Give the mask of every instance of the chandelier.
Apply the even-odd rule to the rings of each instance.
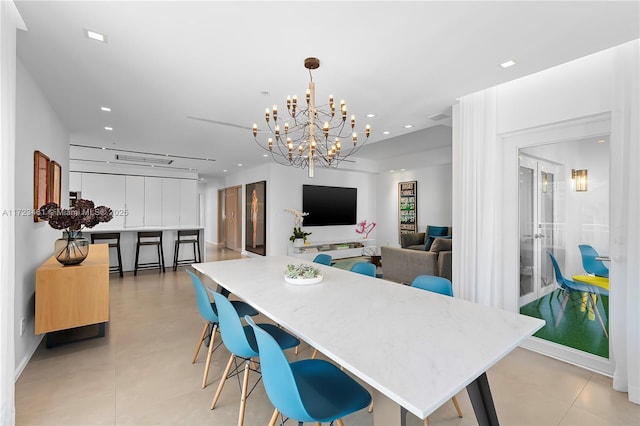
[[[315,100],[315,84],[312,79],[311,70],[319,68],[321,62],[316,58],[305,58],[304,67],[309,70],[310,81],[306,93],[306,107],[299,106],[297,96],[288,96],[286,102],[288,115],[284,117],[278,113],[278,106],[274,104],[272,110],[266,109],[265,118],[268,130],[259,130],[257,124],[253,125],[253,138],[260,147],[270,152],[274,160],[280,164],[308,169],[308,177],[313,178],[316,165],[327,168],[336,167],[348,157],[357,152],[367,141],[370,135],[370,126],[366,126],[364,131],[365,139],[359,143],[354,114],[347,120],[348,113],[344,99],[337,106],[331,94],[326,105],[317,106]],[[258,133],[270,133],[266,144],[258,139]]]

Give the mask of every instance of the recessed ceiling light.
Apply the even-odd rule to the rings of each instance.
[[[366,117],[371,118],[375,117],[376,115],[372,113],[370,113],[366,115]]]
[[[107,107],[103,107],[105,106],[101,107],[101,110],[106,112],[110,112],[111,110],[111,108]]]
[[[263,157],[268,157],[268,155],[267,154],[263,154]]]
[[[389,170],[390,173],[393,173],[395,171],[393,170]]]
[[[239,162],[238,167],[242,167],[243,165],[244,164],[240,163]]]
[[[404,126],[404,128],[408,128],[406,129],[411,128],[414,126],[410,124],[408,124]]]
[[[406,169],[402,168],[403,169],[399,169],[402,171],[406,171]]]
[[[512,66],[516,64],[513,60],[509,60],[499,65],[503,68],[507,68]]]
[[[223,172],[227,172],[226,168],[225,170],[224,168]]]
[[[604,143],[607,141],[604,139],[599,139],[601,140],[597,140],[597,143]]]
[[[85,30],[85,33],[88,38],[105,43],[106,43],[106,36],[102,34],[89,30]]]
[[[112,131],[113,129],[112,127],[106,126],[103,128],[108,131]]]
[[[384,131],[383,134],[386,135],[390,134],[392,132],[388,131]]]

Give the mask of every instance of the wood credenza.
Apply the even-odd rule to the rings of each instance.
[[[95,244],[90,246],[88,257],[79,265],[63,266],[52,256],[36,270],[35,307],[35,333],[39,334],[79,327],[94,324],[100,324],[102,336],[104,333],[104,323],[109,322],[109,253],[107,244]]]

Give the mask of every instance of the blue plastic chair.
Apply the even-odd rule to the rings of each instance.
[[[608,278],[609,276],[609,270],[607,266],[600,260],[595,259],[600,256],[593,247],[589,245],[578,245],[581,254],[583,267],[588,274],[592,274],[596,276]]]
[[[373,277],[376,277],[376,266],[371,263],[365,262],[358,262],[354,264],[351,266],[350,271]]]
[[[319,254],[314,258],[313,262],[316,263],[331,266],[332,262],[332,256],[327,254]]]
[[[441,277],[437,276],[423,275],[419,275],[412,281],[411,287],[417,288],[453,297],[452,283],[448,279]]]
[[[215,304],[211,302],[207,293],[206,288],[198,276],[186,268],[186,272],[191,276],[192,283],[195,291],[197,304],[199,312],[205,323],[192,360],[192,365],[196,360],[200,349],[204,341],[209,339],[209,348],[203,377],[202,388],[206,388],[212,354],[215,349],[214,345],[215,341],[215,334],[218,329],[218,318]],[[237,310],[245,315],[253,316],[259,314],[256,310],[244,302],[239,301],[232,302]]]
[[[418,275],[412,282],[411,287],[453,297],[452,283],[446,278],[437,276],[423,275]],[[454,395],[451,399],[456,409],[458,415],[461,419],[463,416],[462,412],[456,397]],[[425,426],[428,425],[428,418],[425,418],[424,422]]]
[[[352,413],[367,407],[371,401],[371,396],[368,391],[336,366],[324,360],[310,359],[289,363],[277,341],[248,317],[244,317],[248,324],[253,328],[259,349],[262,375],[266,392],[275,409],[271,424],[275,423],[278,412],[289,418],[297,420],[299,425],[305,422],[329,423],[342,418]]]
[[[587,294],[586,300],[588,312],[589,304],[594,311],[601,325],[605,335],[608,337],[608,333],[605,326],[603,319],[599,311],[592,295],[600,295],[609,296],[609,291],[601,287],[578,282],[568,279],[563,276],[558,263],[556,259],[552,253],[547,252],[552,262],[553,267],[557,283],[564,293],[564,296],[561,307],[561,311],[556,321],[555,327],[557,328],[564,313],[569,298],[575,299],[571,296],[576,293],[582,302],[583,299],[583,294]]]
[[[227,378],[239,375],[243,364],[244,368],[238,426],[243,426],[246,400],[249,392],[248,388],[249,370],[260,373],[251,359],[259,356],[253,328],[247,325],[243,325],[237,311],[226,297],[209,289],[213,295],[218,311],[220,332],[223,342],[231,354],[215,394],[210,409],[214,409]],[[277,326],[272,324],[260,324],[261,329],[270,335],[275,341],[280,350],[296,347],[301,343],[298,339]],[[243,362],[239,366],[235,358],[242,358]],[[235,370],[230,371],[235,361]]]

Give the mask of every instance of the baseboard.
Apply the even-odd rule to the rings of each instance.
[[[612,361],[607,359],[574,349],[550,342],[546,340],[535,337],[531,337],[521,345],[521,347],[561,361],[565,362],[608,377],[612,377],[614,369]]]
[[[45,334],[41,334],[39,338],[35,340],[34,344],[31,349],[27,353],[27,354],[23,359],[17,366],[15,372],[15,381],[17,381],[21,374],[24,370],[28,364],[28,363],[35,353],[40,344],[45,336]]]

